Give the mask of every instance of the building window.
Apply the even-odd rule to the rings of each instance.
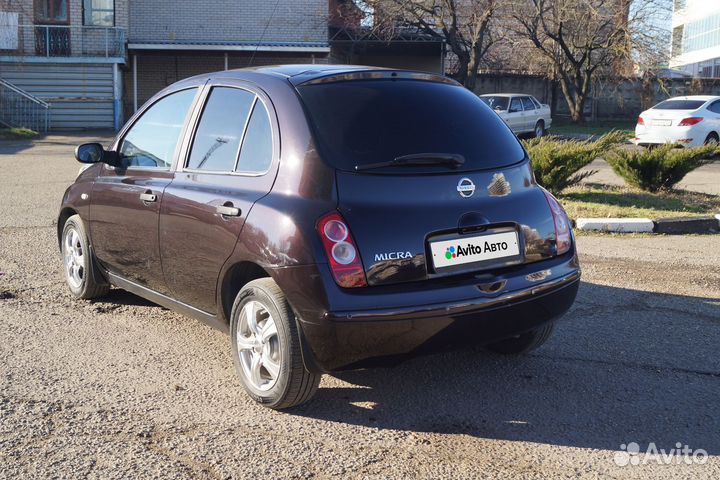
[[[699,72],[699,76],[705,78],[711,78],[713,75],[713,62],[711,61],[704,61],[706,62],[701,62],[699,66],[700,70]]]
[[[83,0],[83,25],[112,27],[115,23],[114,12],[114,0]]]
[[[47,24],[65,24],[69,23],[68,12],[68,0],[35,0],[35,17],[36,23]]]

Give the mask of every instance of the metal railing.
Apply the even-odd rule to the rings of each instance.
[[[47,132],[50,126],[50,104],[0,78],[0,123],[10,127],[27,128],[40,132]]]
[[[125,57],[126,37],[125,30],[116,27],[79,26],[71,25],[48,25],[22,24],[17,26],[16,37],[8,39],[7,34],[5,39],[6,43],[13,43],[17,48],[3,49],[0,54],[14,56],[71,57],[81,57],[85,56],[100,57]]]

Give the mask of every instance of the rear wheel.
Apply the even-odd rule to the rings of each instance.
[[[707,145],[718,145],[720,142],[720,138],[719,138],[717,133],[713,132],[711,132],[707,137],[705,140],[704,144]]]
[[[63,229],[61,247],[64,264],[64,277],[71,292],[76,298],[91,299],[106,295],[110,289],[109,285],[103,281],[101,275],[97,272],[91,248],[80,216],[76,214],[68,218]]]
[[[513,337],[488,345],[487,349],[504,354],[522,354],[527,353],[539,347],[546,342],[554,331],[555,322],[551,322],[543,326],[517,336]]]
[[[262,405],[275,409],[289,408],[306,402],[315,394],[322,375],[309,372],[305,369],[302,359],[300,340],[294,315],[283,293],[271,278],[261,278],[248,283],[237,296],[233,306],[231,317],[231,340],[236,370],[249,396]]]
[[[543,120],[539,120],[536,124],[534,128],[534,135],[536,138],[544,136],[546,132],[545,131],[545,125]]]

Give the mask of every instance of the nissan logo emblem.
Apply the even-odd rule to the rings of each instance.
[[[466,198],[471,197],[474,193],[476,188],[474,183],[468,177],[464,177],[459,180],[457,186],[457,190],[461,196]]]

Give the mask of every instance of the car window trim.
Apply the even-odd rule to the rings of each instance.
[[[206,85],[207,91],[201,100],[200,110],[194,120],[183,156],[180,160],[175,171],[181,173],[185,173],[219,175],[228,175],[246,177],[261,177],[266,175],[272,170],[276,159],[276,147],[275,143],[276,129],[270,110],[263,96],[257,91],[247,86],[219,81],[215,82],[209,81]],[[215,170],[195,169],[187,167],[192,149],[199,126],[202,119],[202,114],[210,98],[213,89],[219,87],[232,88],[244,90],[254,95],[254,99],[246,119],[233,170]],[[247,129],[253,112],[258,100],[263,104],[270,122],[272,141],[272,148],[271,161],[267,169],[263,172],[248,172],[236,171],[237,165]]]
[[[248,111],[244,124],[242,133],[239,142],[238,148],[236,153],[235,160],[232,171],[237,172],[239,162],[242,149],[247,133],[252,115],[253,115],[259,98],[255,93],[253,101]]]
[[[195,89],[196,93],[186,114],[181,131],[176,144],[175,151],[172,161],[168,167],[129,166],[122,168],[104,164],[104,169],[112,171],[127,171],[172,172],[176,161],[178,157],[182,152],[184,137],[194,113],[198,101],[202,94],[203,88],[203,84],[184,86],[175,90],[169,91],[165,94],[154,99],[152,102],[145,105],[134,114],[130,121],[122,128],[112,146],[112,150],[120,154],[119,150],[128,133],[146,113],[149,110],[162,100],[174,94],[188,90]]]

